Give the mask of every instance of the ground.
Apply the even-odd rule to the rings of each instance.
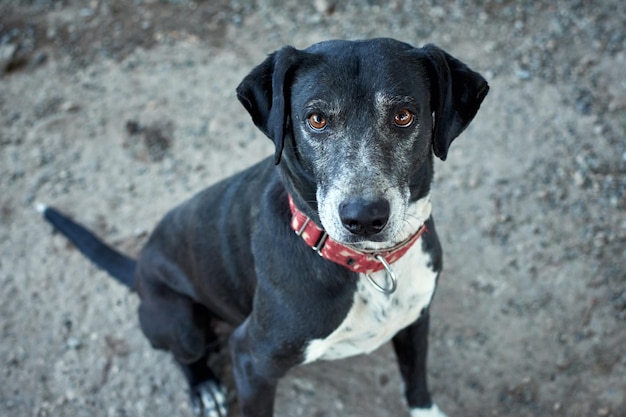
[[[240,79],[269,53],[288,43],[300,48],[327,38],[393,37],[418,45],[434,42],[485,75],[492,89],[472,126],[453,143],[447,162],[437,162],[434,189],[434,213],[444,249],[444,270],[432,309],[429,379],[435,400],[451,416],[626,416],[626,51],[626,4],[622,1],[531,1],[429,2],[317,0],[310,5],[294,1],[210,1],[35,0],[0,2],[0,416],[191,416],[183,380],[167,354],[152,350],[138,329],[135,297],[84,260],[76,250],[44,223],[32,207],[38,202],[52,204],[75,216],[116,246],[135,255],[157,221],[170,208],[206,186],[272,153],[271,143],[257,131],[233,94]],[[279,386],[277,416],[408,416],[392,351],[387,344],[372,355],[297,368]]]

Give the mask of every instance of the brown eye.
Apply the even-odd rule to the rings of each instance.
[[[403,109],[399,111],[394,115],[394,122],[396,126],[401,127],[406,127],[410,126],[413,122],[415,117],[412,112],[406,109]]]
[[[325,128],[327,124],[327,122],[326,118],[322,115],[318,113],[313,113],[308,117],[307,121],[310,127],[314,129],[315,130],[321,130]]]

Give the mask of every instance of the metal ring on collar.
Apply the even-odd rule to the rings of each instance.
[[[392,283],[390,288],[385,288],[380,285],[374,280],[370,274],[366,274],[367,277],[371,285],[377,290],[385,295],[389,295],[393,293],[397,288],[397,279],[395,274],[390,265],[382,255],[375,255],[376,260],[380,262],[383,266],[386,272],[386,275],[391,279]]]

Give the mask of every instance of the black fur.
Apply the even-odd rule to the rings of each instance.
[[[476,114],[489,89],[487,82],[477,73],[469,69],[466,65],[434,45],[427,45],[420,51],[430,62],[429,74],[433,91],[431,105],[435,115],[435,126],[433,136],[433,147],[435,155],[444,161],[447,157],[447,152],[452,141],[464,131]]]
[[[129,288],[134,290],[135,282],[135,277],[136,261],[107,245],[99,239],[91,232],[81,225],[73,221],[62,213],[52,207],[44,207],[42,214],[46,220],[71,241],[90,261]]]

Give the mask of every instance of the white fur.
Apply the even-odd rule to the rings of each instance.
[[[430,255],[422,250],[422,244],[420,238],[403,257],[391,266],[397,276],[398,288],[392,295],[385,295],[374,288],[365,275],[360,275],[352,307],[339,327],[324,339],[317,339],[310,342],[305,351],[305,364],[319,359],[329,360],[342,358],[373,351],[388,341],[399,331],[416,321],[423,309],[430,303],[435,286],[437,274],[433,269]],[[372,278],[383,287],[390,285],[386,281],[386,273],[384,270],[372,274]],[[425,200],[420,204],[414,203],[411,211],[430,211],[430,203],[425,204]]]
[[[206,417],[216,417],[227,416],[227,400],[225,388],[219,384],[211,380],[210,380],[203,383],[198,387],[199,403],[195,405],[194,411],[196,415],[203,415]]]
[[[411,409],[410,414],[411,412],[411,417],[447,417],[434,403],[431,408],[426,409],[422,408],[415,408]]]

